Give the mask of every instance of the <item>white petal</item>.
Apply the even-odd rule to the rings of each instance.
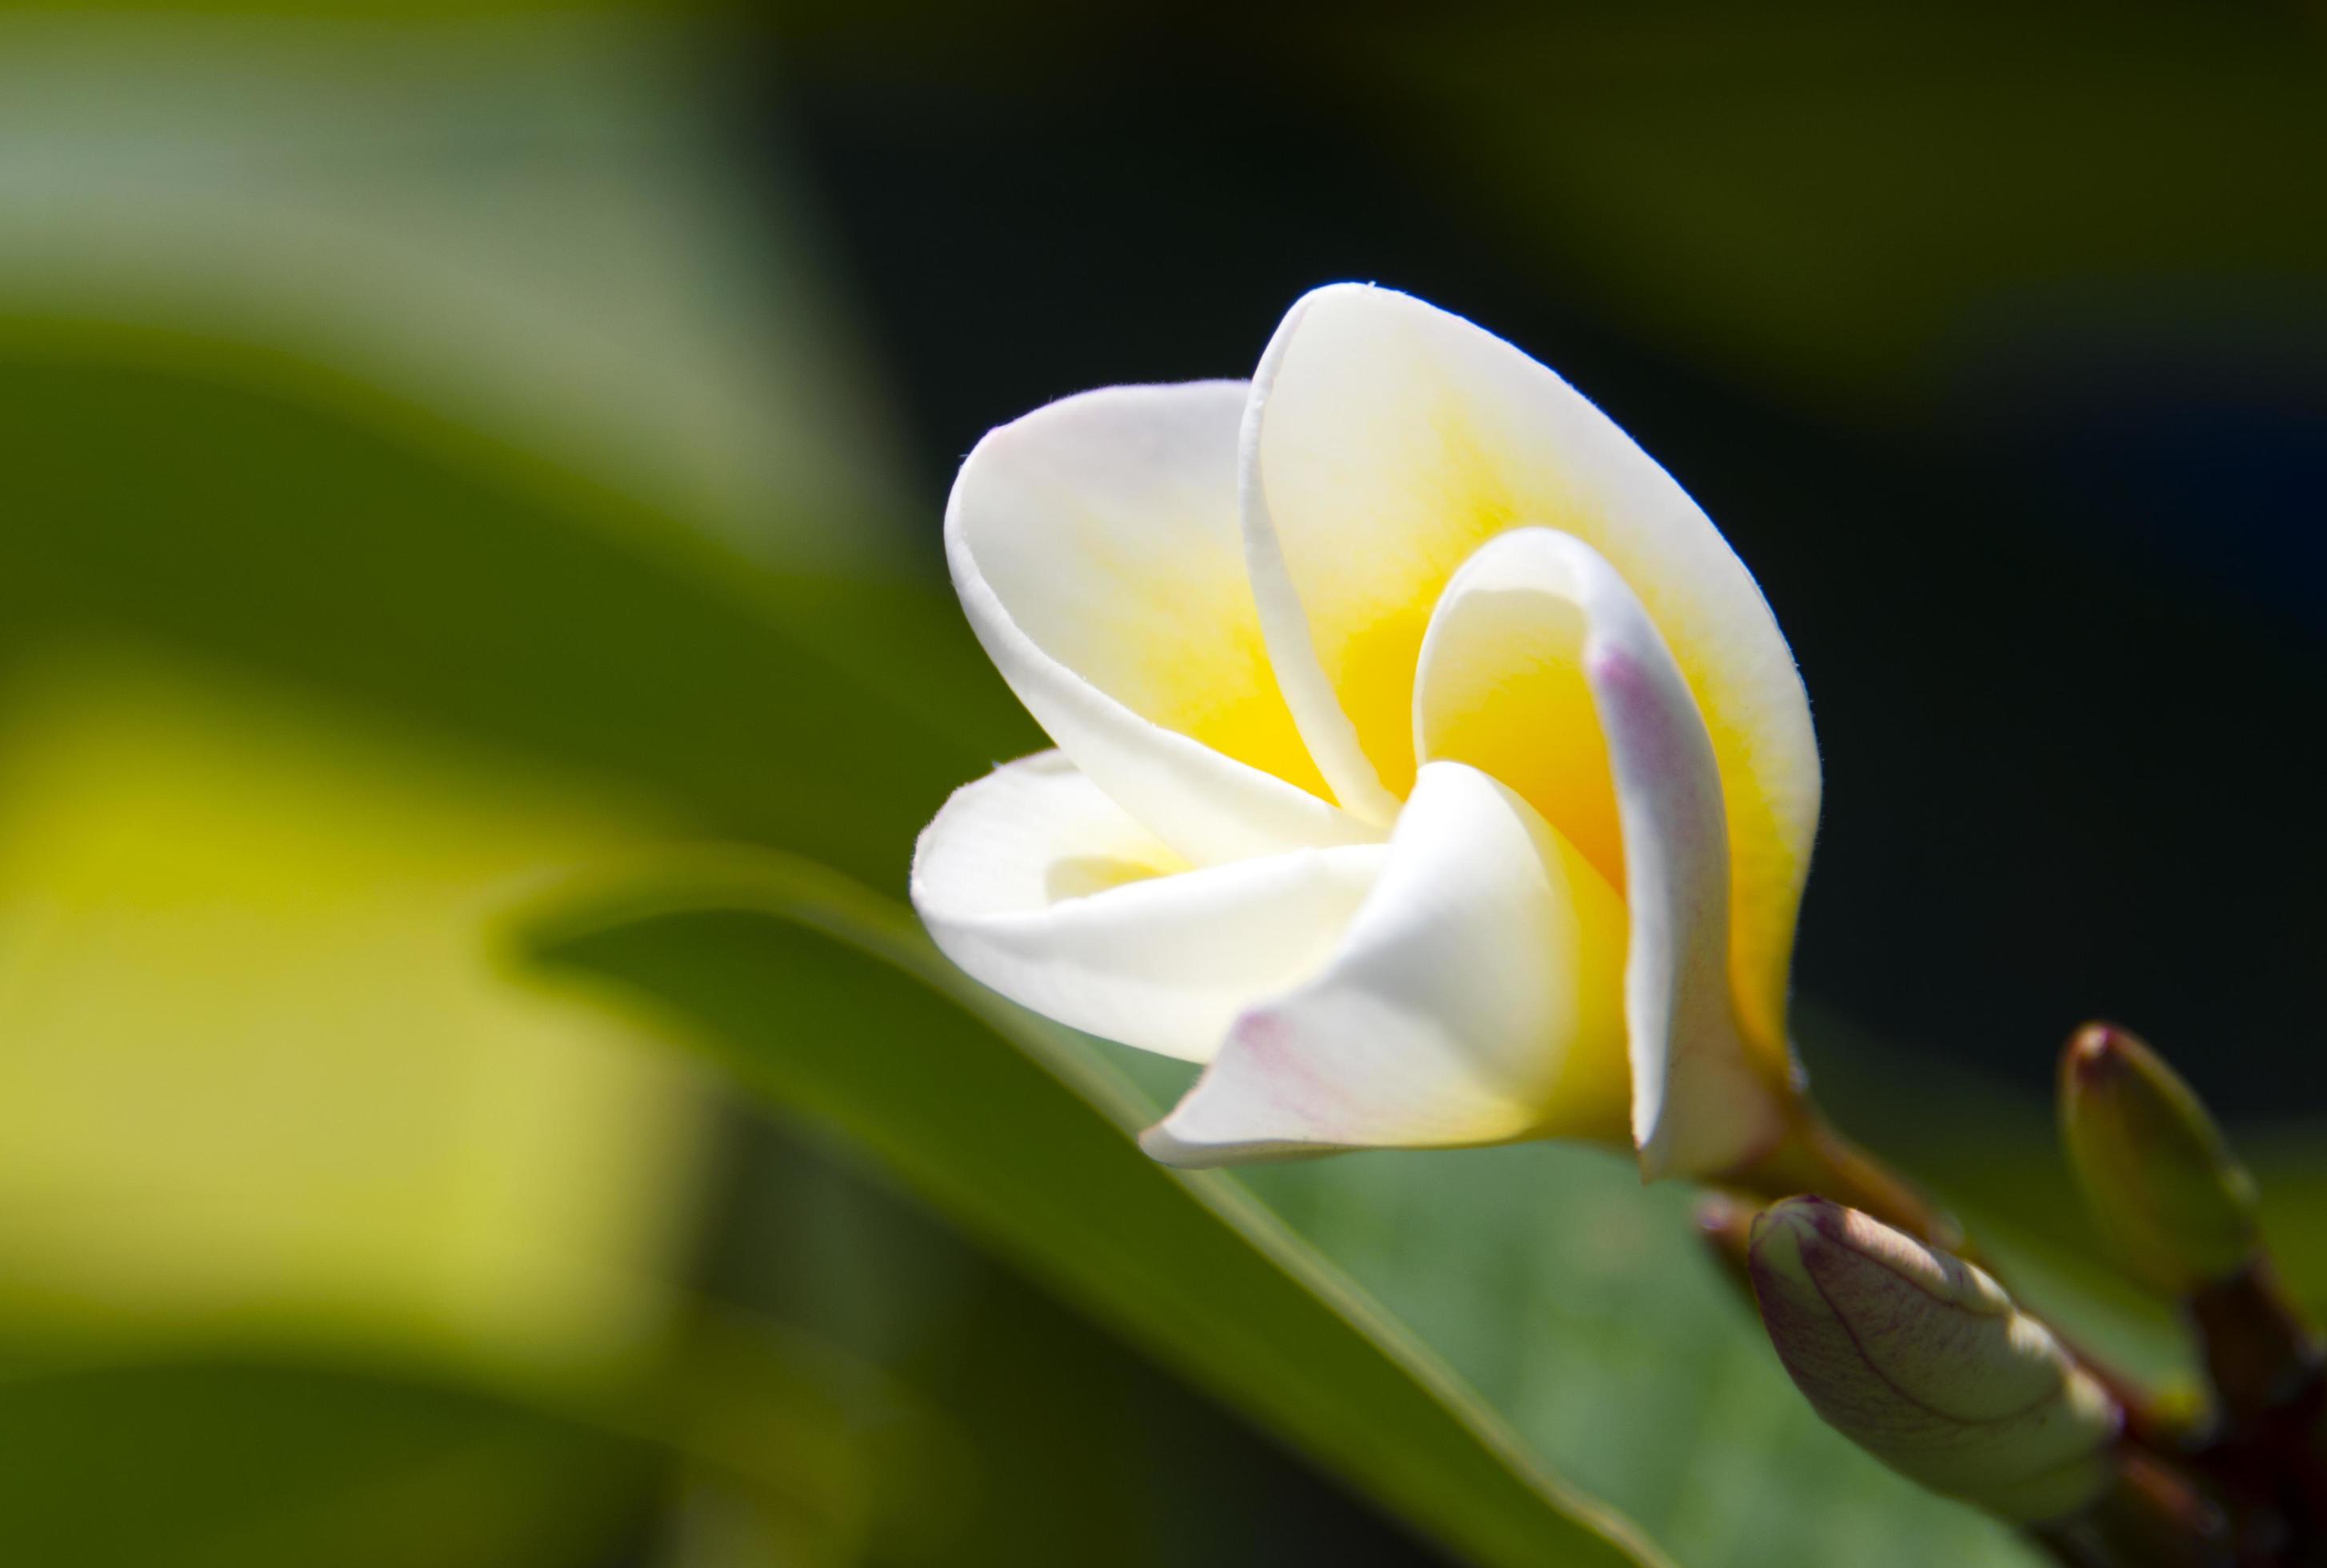
[[[1424,768],[1390,840],[1388,863],[1332,958],[1313,978],[1243,1013],[1201,1080],[1142,1143],[1160,1161],[1195,1166],[1356,1147],[1466,1145],[1536,1135],[1623,1137],[1627,1091],[1621,1011],[1623,915],[1618,896],[1524,801],[1478,770],[1451,761]]]
[[[1514,527],[1550,526],[1586,540],[1629,581],[1664,637],[1703,714],[1719,766],[1733,854],[1731,959],[1745,1029],[1761,1040],[1780,1040],[1794,925],[1818,811],[1820,779],[1806,697],[1783,638],[1750,574],[1682,488],[1582,396],[1517,349],[1466,322],[1396,292],[1343,284],[1310,294],[1285,318],[1256,375],[1243,433],[1241,496],[1252,577],[1272,661],[1313,756],[1344,804],[1374,814],[1412,778],[1411,688],[1421,639],[1443,585],[1481,543]]]
[[[1332,807],[1274,682],[1245,572],[1236,507],[1236,441],[1247,392],[1240,382],[1110,388],[1065,399],[989,433],[964,462],[950,499],[945,537],[954,581],[978,638],[1020,699],[1079,767],[1156,835],[1200,864],[1302,845],[1357,842],[1378,834]]]
[[[1208,1060],[1238,1013],[1252,1001],[1300,981],[1326,960],[1388,859],[1381,843],[1298,850],[1192,870],[1054,751],[1013,762],[956,792],[919,840],[911,880],[911,899],[941,950],[971,976],[1039,1013],[1109,1039],[1185,1059]]]
[[[1547,528],[1509,531],[1482,546],[1449,583],[1423,643],[1413,712],[1416,748],[1427,759],[1452,757],[1486,769],[1519,789],[1594,862],[1621,879],[1630,922],[1624,995],[1631,1058],[1633,1131],[1647,1174],[1717,1174],[1766,1148],[1779,1134],[1790,1060],[1781,1041],[1760,1047],[1741,1031],[1730,979],[1730,847],[1715,754],[1694,699],[1657,629],[1623,578],[1583,540]]]

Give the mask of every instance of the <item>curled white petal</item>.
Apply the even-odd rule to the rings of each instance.
[[[1379,836],[1330,803],[1275,683],[1245,574],[1236,507],[1236,442],[1247,393],[1242,382],[1109,388],[1065,399],[987,434],[964,462],[949,500],[945,538],[956,587],[981,643],[1030,712],[1082,771],[1156,835],[1197,863]]]
[[[1338,665],[1329,670],[1324,655],[1346,653],[1346,636],[1338,623],[1314,629],[1304,604],[1300,578],[1307,573],[1314,546],[1301,526],[1307,515],[1298,498],[1287,504],[1293,529],[1279,526],[1269,478],[1273,465],[1264,462],[1265,451],[1296,439],[1331,447],[1330,410],[1311,417],[1295,392],[1294,415],[1276,411],[1277,382],[1311,304],[1331,291],[1319,290],[1297,302],[1280,322],[1257,369],[1242,415],[1238,459],[1238,503],[1248,570],[1267,650],[1285,700],[1312,755],[1339,802],[1370,821],[1386,824],[1396,818],[1406,779],[1386,776],[1368,750],[1337,689],[1337,677],[1348,673]],[[1348,546],[1361,551],[1377,547],[1369,515],[1361,509],[1345,515]],[[1278,434],[1295,422],[1304,426],[1296,437]]]
[[[1743,1026],[1760,1041],[1781,1041],[1794,927],[1818,812],[1820,779],[1807,699],[1784,639],[1751,574],[1682,488],[1592,404],[1525,352],[1463,320],[1392,290],[1339,284],[1307,294],[1285,317],[1256,373],[1242,435],[1240,496],[1248,555],[1267,646],[1291,710],[1338,798],[1357,813],[1379,817],[1413,777],[1412,687],[1421,640],[1444,585],[1481,545],[1510,528],[1543,525],[1579,537],[1612,563],[1638,594],[1700,705],[1720,770],[1730,842],[1731,961]]]
[[[1387,861],[1387,845],[1371,844],[1289,851],[1196,870],[1135,821],[1055,751],[1013,762],[958,791],[921,836],[911,884],[913,902],[940,948],[964,971],[1005,995],[1051,1018],[1133,1046],[1192,1060],[1208,1060],[1238,1013],[1253,1000],[1300,981],[1325,961]]]
[[[1388,863],[1330,961],[1311,979],[1243,1013],[1199,1084],[1142,1142],[1154,1157],[1179,1165],[1204,1165],[1341,1149],[1467,1145],[1544,1134],[1621,1136],[1626,1097],[1621,994],[1623,910],[1614,891],[1519,798],[1479,770],[1451,761],[1425,767],[1390,837]]]
[[[1779,1095],[1790,1067],[1784,1051],[1761,1050],[1740,1029],[1730,975],[1730,854],[1720,770],[1698,707],[1658,630],[1624,579],[1588,544],[1554,529],[1514,529],[1483,545],[1450,581],[1423,642],[1413,711],[1417,750],[1426,758],[1451,756],[1489,767],[1527,792],[1547,817],[1592,851],[1613,825],[1621,842],[1597,848],[1598,863],[1616,856],[1630,924],[1624,992],[1631,1069],[1632,1131],[1647,1174],[1715,1174],[1762,1150],[1780,1131]]]

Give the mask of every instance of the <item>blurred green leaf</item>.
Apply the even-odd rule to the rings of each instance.
[[[1529,1461],[1496,1418],[1326,1264],[1286,1235],[1227,1177],[1178,1175],[1150,1163],[1125,1134],[1140,1108],[1078,1041],[987,997],[944,966],[902,910],[805,863],[729,853],[659,869],[584,896],[533,925],[528,946],[537,963],[663,1019],[672,1014],[754,1091],[848,1132],[945,1211],[1066,1296],[1126,1331],[1481,1563],[1654,1562],[1629,1527]]]
[[[915,1494],[916,1539],[876,1535],[855,1568],[1023,1568],[1032,1563],[1105,1563],[1113,1568],[1278,1568],[1287,1561],[1441,1561],[1381,1510],[1344,1501],[1347,1484],[1289,1451],[1284,1439],[1190,1386],[1129,1340],[977,1245],[842,1135],[799,1118],[752,1117],[733,1156],[736,1175],[702,1288],[802,1328],[876,1365],[942,1418],[962,1465]]]
[[[482,928],[519,891],[639,840],[654,824],[537,773],[499,768],[220,672],[111,649],[56,649],[0,686],[0,1334],[96,1352],[255,1338],[589,1385],[652,1352],[667,1333],[709,1130],[703,1076],[665,1050],[511,991],[484,959]]]
[[[706,1314],[639,1377],[585,1394],[548,1396],[521,1384],[453,1377],[397,1363],[220,1351],[76,1366],[35,1365],[0,1375],[0,1562],[72,1568],[584,1568],[650,1537],[670,1542],[676,1560],[830,1568],[858,1563],[876,1530],[911,1534],[948,1463],[937,1427],[883,1377],[827,1344],[763,1321]],[[719,1498],[719,1528],[706,1531],[693,1503]],[[698,1548],[713,1535],[746,1548],[716,1559]]]
[[[341,23],[42,15],[0,16],[0,405],[14,457],[0,482],[0,661],[57,640],[124,637],[257,667],[312,693],[627,788],[700,830],[803,849],[883,885],[898,884],[912,833],[962,777],[1037,743],[902,527],[910,487],[802,203],[769,139],[739,139],[688,25],[578,14],[481,21]]]
[[[2263,1199],[2263,1231],[2275,1259],[2294,1293],[2318,1311],[2327,1312],[2327,1127],[2297,1124],[2233,1136],[2257,1181]]]
[[[518,751],[621,788],[707,830],[801,850],[883,885],[900,886],[913,835],[959,780],[1034,742],[937,587],[775,575],[663,527],[600,526],[619,503],[565,485],[418,413],[266,356],[134,333],[107,339],[0,331],[0,413],[13,452],[0,485],[0,658],[60,639],[124,635],[264,668],[300,689],[445,733],[494,755]],[[847,639],[846,667],[808,647],[792,621],[813,635]]]
[[[130,324],[267,349],[405,399],[760,558],[866,571],[892,566],[903,546],[902,466],[809,219],[770,137],[745,144],[728,117],[742,112],[706,66],[699,21],[594,13],[431,18],[406,5],[400,16],[209,19],[0,10],[0,313],[73,328]]]
[[[622,1400],[601,1397],[587,1408],[606,1430],[655,1441],[674,1462],[677,1497],[665,1499],[659,1531],[670,1563],[702,1568],[856,1568],[893,1545],[910,1562],[953,1528],[971,1469],[959,1434],[890,1375],[826,1337],[732,1310],[706,1308],[674,1343],[661,1363]]]
[[[0,1380],[0,1562],[57,1568],[580,1568],[603,1555],[649,1502],[651,1476],[645,1448],[605,1432],[454,1386],[270,1361],[215,1359],[106,1367]]]

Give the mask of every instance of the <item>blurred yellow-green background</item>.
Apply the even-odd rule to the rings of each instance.
[[[1332,278],[1378,279],[1473,316],[1563,370],[1681,477],[1753,565],[1800,658],[1819,725],[1828,801],[1801,944],[1802,1052],[1836,1113],[1966,1209],[2048,1302],[2135,1367],[2176,1375],[2172,1324],[2092,1255],[2048,1138],[2051,1052],[2082,1016],[2113,1014],[2154,1036],[2245,1136],[2297,1288],[2327,1295],[2327,1077],[2318,1068],[2327,852],[2311,744],[2327,690],[2327,14],[2308,5],[1333,6],[309,6],[0,11],[0,1562],[26,1568],[1422,1563],[2023,1563],[2001,1531],[1894,1480],[1818,1428],[1687,1231],[1686,1198],[1583,1150],[1368,1156],[1186,1183],[1145,1168],[1121,1134],[1178,1076],[995,1007],[931,967],[896,910],[913,834],[956,783],[1042,743],[958,623],[936,539],[951,466],[986,427],[1087,386],[1244,374],[1290,300]]]

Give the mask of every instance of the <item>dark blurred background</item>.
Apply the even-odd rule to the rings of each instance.
[[[827,1134],[747,1110],[716,1077],[625,1031],[509,996],[479,954],[512,896],[611,849],[707,835],[801,847],[894,894],[912,826],[975,768],[1038,743],[959,635],[937,538],[952,465],[986,427],[1088,386],[1244,374],[1286,304],[1319,282],[1374,279],[1471,316],[1558,369],[1683,481],[1754,569],[1806,672],[1826,766],[1826,809],[1799,956],[1807,1057],[1878,1128],[1942,1098],[2015,1128],[2040,1115],[2059,1041],[2094,1014],[2148,1033],[2233,1121],[2313,1154],[2326,845],[2308,740],[2327,702],[2327,14],[2313,5],[1072,7],[1017,0],[997,7],[808,5],[769,10],[118,10],[0,16],[0,1555],[33,1563],[1227,1563],[1437,1561],[1417,1537],[933,1216]],[[762,663],[763,621],[943,737],[876,754],[830,745],[795,671]],[[1621,1500],[1695,1565],[1734,1559],[1685,1490],[1660,1514]],[[608,1419],[593,1400],[684,1362],[682,1414]],[[1963,1143],[1953,1181],[2051,1158]]]

